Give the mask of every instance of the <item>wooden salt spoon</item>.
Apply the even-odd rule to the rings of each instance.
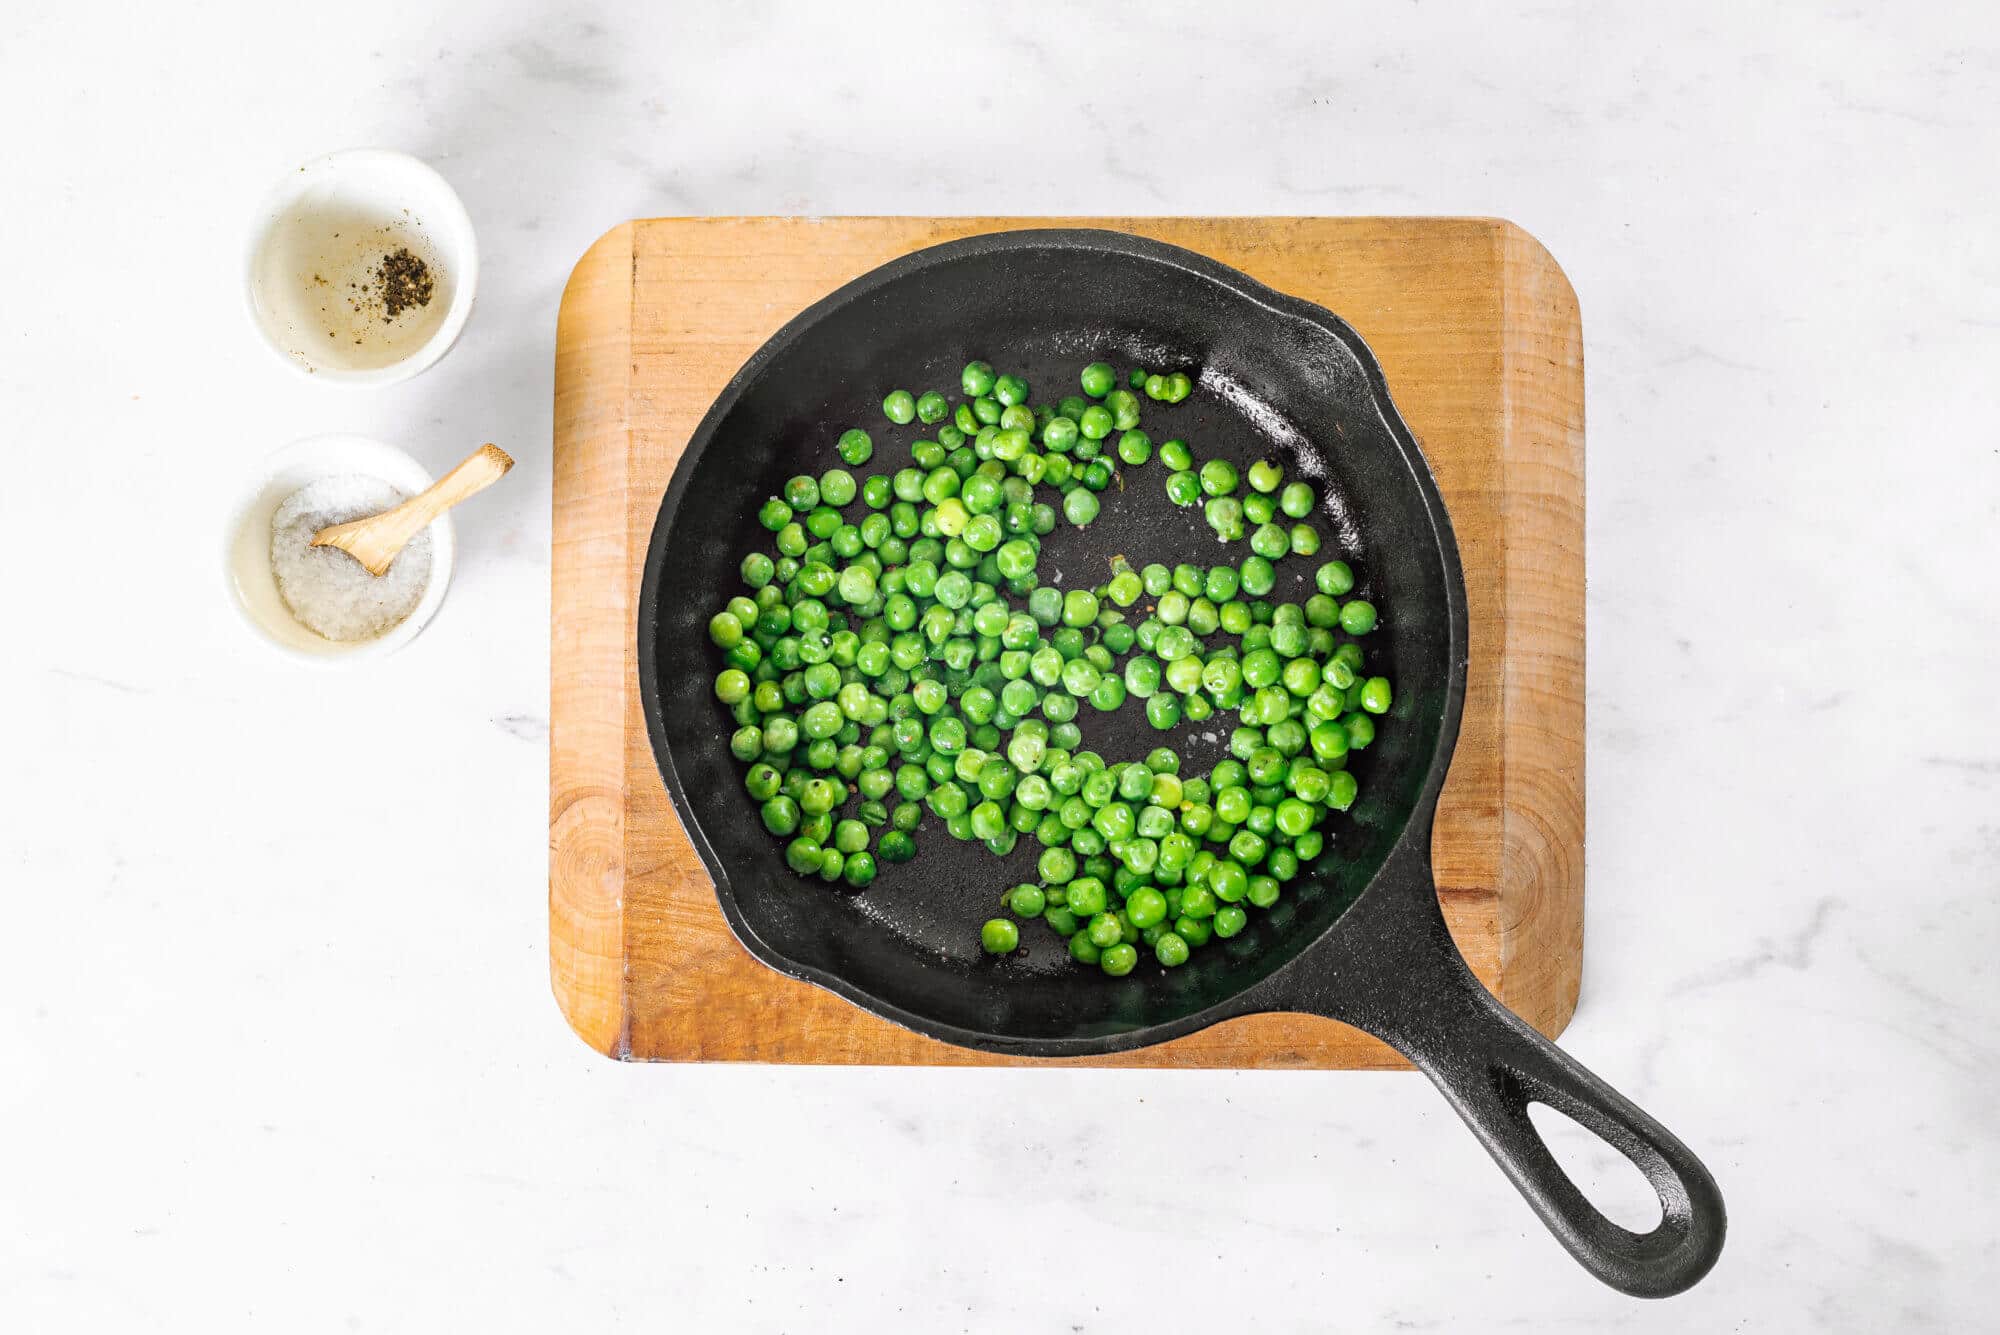
[[[380,514],[327,527],[313,536],[312,547],[331,546],[347,552],[374,576],[383,576],[406,544],[443,512],[493,484],[514,465],[510,456],[489,442],[479,448],[425,491]]]

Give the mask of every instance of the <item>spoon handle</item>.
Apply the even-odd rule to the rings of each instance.
[[[407,526],[405,540],[419,532],[439,515],[498,481],[514,465],[511,457],[489,442],[483,445],[454,467],[429,488],[387,513],[398,515]]]
[[[513,466],[512,458],[489,442],[467,457],[426,490],[377,516],[329,527],[313,537],[312,546],[340,546],[378,576],[385,571],[401,549],[439,515],[496,482]]]

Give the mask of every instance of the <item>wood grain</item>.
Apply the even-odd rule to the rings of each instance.
[[[634,610],[644,549],[664,486],[699,418],[742,362],[796,311],[881,262],[943,240],[1019,226],[1106,226],[1187,246],[1340,313],[1368,340],[1445,493],[1465,564],[1471,639],[1465,719],[1433,839],[1441,897],[1453,934],[1482,980],[1545,1034],[1559,1033],[1574,1007],[1580,975],[1583,884],[1583,440],[1581,339],[1574,293],[1548,253],[1511,223],[1474,219],[1290,219],[719,218],[650,220],[622,225],[596,243],[575,269],[562,304],[557,339],[551,722],[551,976],[560,1007],[586,1043],[622,1059],[1006,1065],[1021,1061],[952,1047],[898,1028],[824,991],[766,970],[733,940],[661,784],[644,730],[636,689]],[[1317,1016],[1263,1015],[1239,1019],[1164,1045],[1082,1064],[1177,1067],[1402,1067],[1402,1059],[1370,1036]]]

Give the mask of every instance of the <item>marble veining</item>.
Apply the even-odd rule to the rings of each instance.
[[[0,14],[8,205],[0,211],[0,417],[9,427],[0,521],[10,573],[0,732],[0,1145],[0,1329],[920,1331],[1967,1331],[1996,1328],[1984,1276],[1999,1271],[2000,815],[2000,625],[1991,574],[2000,515],[1999,15],[1991,5],[1502,4],[969,6],[913,3],[471,4],[95,6],[30,0]],[[549,460],[554,312],[571,263],[609,225],[646,213],[1434,213],[1508,216],[1550,247],[1582,298],[1589,413],[1589,899],[1584,998],[1564,1044],[1704,1152],[1732,1208],[1730,1247],[1702,1287],[1664,1305],[1620,1299],[1572,1267],[1431,1088],[1413,1075],[618,1068],[568,1035],[548,995],[545,923]],[[364,671],[308,676],[246,639],[220,596],[221,509],[264,451],[332,429],[380,434],[438,469],[491,438],[520,466],[462,513],[458,578],[438,619],[405,654]],[[254,343],[239,304],[239,237],[260,194],[302,158],[356,143],[402,147],[431,159],[464,195],[483,248],[479,306],[461,343],[436,370],[389,391],[347,394],[294,377]],[[1606,1184],[1622,1166],[1576,1142],[1579,1171]]]

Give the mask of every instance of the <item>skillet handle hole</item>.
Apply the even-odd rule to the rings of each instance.
[[[1638,1165],[1616,1148],[1560,1110],[1537,1099],[1527,1103],[1527,1117],[1559,1166],[1604,1218],[1636,1234],[1648,1234],[1660,1225],[1664,1217],[1661,1199]]]

